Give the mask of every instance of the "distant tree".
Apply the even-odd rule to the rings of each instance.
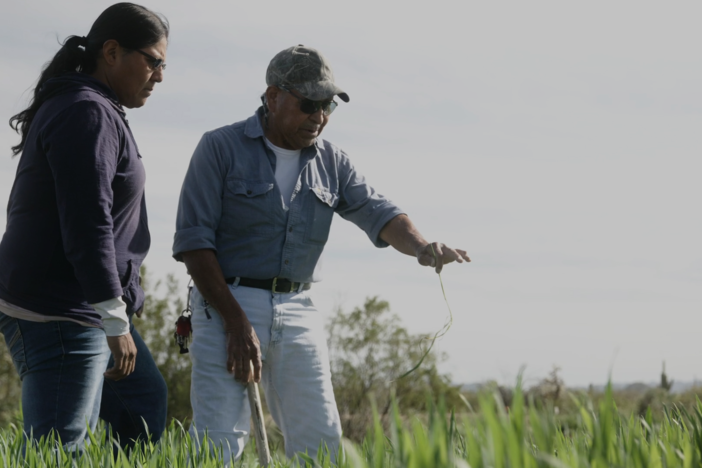
[[[674,381],[672,380],[668,380],[668,377],[665,370],[665,361],[663,361],[662,368],[660,386],[660,388],[666,391],[666,392],[670,391],[673,385]]]
[[[560,367],[554,365],[552,369],[549,373],[548,377],[544,378],[540,383],[541,392],[544,398],[553,402],[558,402],[565,388],[565,384],[563,380],[559,375]]]
[[[333,385],[345,435],[355,439],[361,438],[367,429],[371,410],[369,396],[375,399],[382,417],[389,412],[393,393],[401,410],[425,410],[428,396],[446,398],[449,407],[460,404],[459,388],[451,385],[449,376],[440,374],[436,364],[446,358],[433,351],[428,353],[418,368],[407,377],[401,378],[402,374],[411,369],[421,360],[429,343],[429,335],[411,335],[401,324],[399,317],[390,313],[389,303],[374,297],[367,298],[362,308],[358,307],[346,314],[340,307],[327,326]]]

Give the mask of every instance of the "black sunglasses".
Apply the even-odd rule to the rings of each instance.
[[[281,89],[287,92],[300,101],[300,110],[306,114],[313,114],[317,112],[321,109],[326,117],[328,116],[334,111],[339,104],[333,100],[329,101],[314,101],[298,95],[286,87],[278,86]]]
[[[162,71],[166,69],[166,64],[163,59],[157,58],[139,49],[135,49],[135,51],[146,57],[149,63],[150,68],[154,70],[161,69]]]

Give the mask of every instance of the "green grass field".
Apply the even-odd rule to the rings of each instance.
[[[702,467],[702,403],[698,402],[691,412],[683,408],[669,407],[655,420],[650,412],[644,417],[622,415],[617,408],[610,389],[596,406],[584,398],[573,397],[578,409],[576,418],[569,418],[567,425],[554,411],[547,408],[539,410],[525,402],[521,392],[517,388],[511,408],[505,408],[497,395],[485,393],[480,396],[476,412],[467,413],[459,418],[444,409],[441,402],[422,418],[403,419],[395,408],[386,431],[377,417],[361,445],[345,441],[339,457],[338,467],[405,467],[409,468],[462,467],[522,468],[539,467],[619,467],[625,468],[661,467]],[[91,435],[89,447],[80,454],[67,454],[52,440],[43,440],[27,448],[25,457],[21,431],[12,426],[0,432],[0,458],[3,467],[217,467],[223,465],[216,449],[196,451],[195,445],[181,425],[173,422],[158,444],[142,444],[129,454],[123,452],[113,453],[113,446],[103,429]],[[307,466],[329,467],[333,465],[327,452],[314,459],[302,455],[298,460],[290,462],[276,452],[272,467]],[[259,466],[251,443],[242,458],[232,466],[252,467]]]

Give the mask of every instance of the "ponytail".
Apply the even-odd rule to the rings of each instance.
[[[154,45],[169,34],[169,25],[166,19],[142,6],[130,3],[118,3],[107,8],[96,20],[87,36],[70,36],[65,39],[56,55],[44,67],[35,88],[28,108],[11,117],[9,123],[11,128],[21,135],[21,142],[11,148],[13,156],[22,153],[33,118],[44,101],[41,97],[42,87],[50,79],[72,72],[91,74],[97,69],[98,59],[102,52],[103,43],[111,39],[116,40],[122,47],[133,50]]]
[[[49,79],[63,74],[69,72],[81,71],[84,67],[86,60],[86,54],[87,38],[76,36],[69,36],[62,44],[60,49],[49,63],[47,63],[42,72],[33,93],[33,97],[28,108],[10,118],[10,127],[21,135],[21,140],[18,145],[11,147],[12,152],[14,156],[20,153],[24,147],[29,130],[29,127],[36,113],[43,102],[39,97],[43,84]]]

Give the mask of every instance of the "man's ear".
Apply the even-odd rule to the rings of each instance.
[[[110,39],[103,44],[102,51],[102,57],[109,66],[113,66],[117,61],[121,48],[118,42],[114,39]]]
[[[278,102],[281,90],[275,86],[268,86],[265,92],[266,100],[268,107],[269,112],[274,112],[277,110]]]

